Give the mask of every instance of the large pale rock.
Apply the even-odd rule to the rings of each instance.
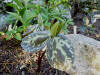
[[[69,73],[71,74],[69,75],[100,75],[100,41],[97,41],[91,38],[84,36],[80,34],[71,34],[66,36],[70,39],[75,50],[75,58],[74,62],[73,67]]]

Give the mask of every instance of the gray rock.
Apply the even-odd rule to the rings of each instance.
[[[10,15],[6,14],[0,14],[0,31],[1,31],[5,32],[8,28],[11,21],[14,22],[15,18]],[[12,24],[12,26],[13,26],[13,25]]]
[[[93,39],[80,34],[69,34],[71,35],[67,35],[68,39],[70,39],[74,48],[75,52],[75,58],[73,66],[71,70],[69,71],[70,75],[100,75],[100,41],[95,40]]]
[[[6,21],[4,21],[7,15],[1,14],[0,15],[0,31],[5,31],[5,30],[7,26],[7,24],[3,23]]]

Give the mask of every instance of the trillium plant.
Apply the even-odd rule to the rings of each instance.
[[[70,41],[66,36],[60,33],[63,26],[64,25],[63,22],[61,22],[57,20],[56,19],[56,23],[55,20],[50,24],[53,24],[49,27],[47,28],[50,30],[42,29],[44,30],[39,30],[38,27],[41,29],[42,27],[40,26],[36,27],[36,30],[23,38],[21,44],[21,45],[24,50],[24,51],[31,52],[37,52],[41,50],[46,47],[46,52],[45,50],[46,58],[47,58],[50,65],[54,68],[64,71],[69,71],[67,70],[71,69],[73,61],[74,61],[74,50]]]

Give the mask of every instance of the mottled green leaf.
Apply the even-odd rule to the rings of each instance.
[[[74,50],[69,39],[63,35],[61,33],[59,36],[52,38],[48,41],[47,46],[47,53],[46,51],[47,54],[46,55],[49,62],[51,66],[57,69],[64,71],[68,71],[72,66],[72,64],[74,60]]]
[[[22,41],[21,45],[24,50],[30,52],[36,52],[43,49],[46,45],[46,43],[49,37],[50,37],[50,33],[47,31],[36,31],[38,32],[34,32],[23,38]]]

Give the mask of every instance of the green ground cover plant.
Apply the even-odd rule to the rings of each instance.
[[[8,5],[14,8],[15,8],[15,12],[8,12],[13,18],[14,16],[15,21],[14,26],[13,25],[12,30],[8,30],[6,34],[8,35],[8,36],[7,40],[11,39],[13,37],[17,39],[17,40],[21,40],[22,36],[21,34],[25,32],[27,29],[32,23],[32,20],[37,22],[35,22],[35,23],[41,25],[42,25],[47,29],[49,28],[52,22],[52,20],[56,19],[60,19],[58,20],[63,21],[63,32],[66,33],[67,33],[68,30],[67,29],[68,25],[71,24],[73,25],[74,24],[72,19],[66,19],[66,18],[62,16],[65,12],[68,12],[64,10],[64,11],[60,8],[59,7],[60,4],[64,4],[62,5],[69,7],[70,9],[70,6],[68,2],[68,0],[63,0],[59,1],[55,0],[57,1],[52,0],[47,2],[45,0],[43,4],[31,4],[31,1],[33,0],[24,0],[26,1],[22,0],[23,1],[18,0],[14,0],[15,3],[8,3]],[[20,21],[22,25],[19,26],[17,25],[19,21]],[[34,26],[34,22],[33,24]]]

